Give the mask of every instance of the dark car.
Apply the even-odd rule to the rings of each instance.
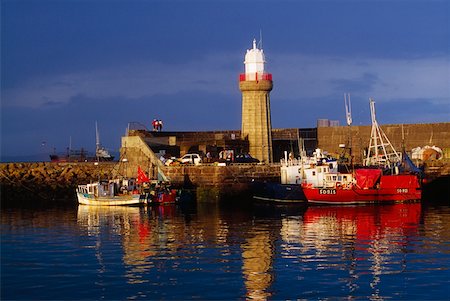
[[[259,163],[260,161],[258,159],[254,158],[249,154],[240,154],[235,156],[234,163]]]

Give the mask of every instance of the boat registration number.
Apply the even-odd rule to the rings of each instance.
[[[397,193],[408,193],[408,189],[406,188],[398,188],[397,191]]]
[[[336,194],[336,190],[334,189],[319,189],[319,194],[326,195],[332,195]]]

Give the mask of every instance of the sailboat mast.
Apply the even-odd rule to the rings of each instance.
[[[100,141],[98,128],[97,121],[95,122],[96,134],[96,148],[98,149],[100,145]]]

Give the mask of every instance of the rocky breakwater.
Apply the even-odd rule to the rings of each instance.
[[[100,178],[108,178],[116,165],[115,163],[100,163],[97,165],[91,162],[81,163],[64,163],[42,162],[34,163],[4,163],[0,164],[0,175],[1,201],[2,205],[27,202],[48,201],[58,200],[71,202],[75,202],[75,189],[78,184],[82,184]]]

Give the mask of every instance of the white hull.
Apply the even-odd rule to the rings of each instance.
[[[139,194],[135,194],[119,196],[107,197],[96,197],[92,195],[83,193],[77,192],[77,196],[79,204],[89,205],[96,206],[120,206],[135,205],[144,204],[145,200],[141,200]]]

